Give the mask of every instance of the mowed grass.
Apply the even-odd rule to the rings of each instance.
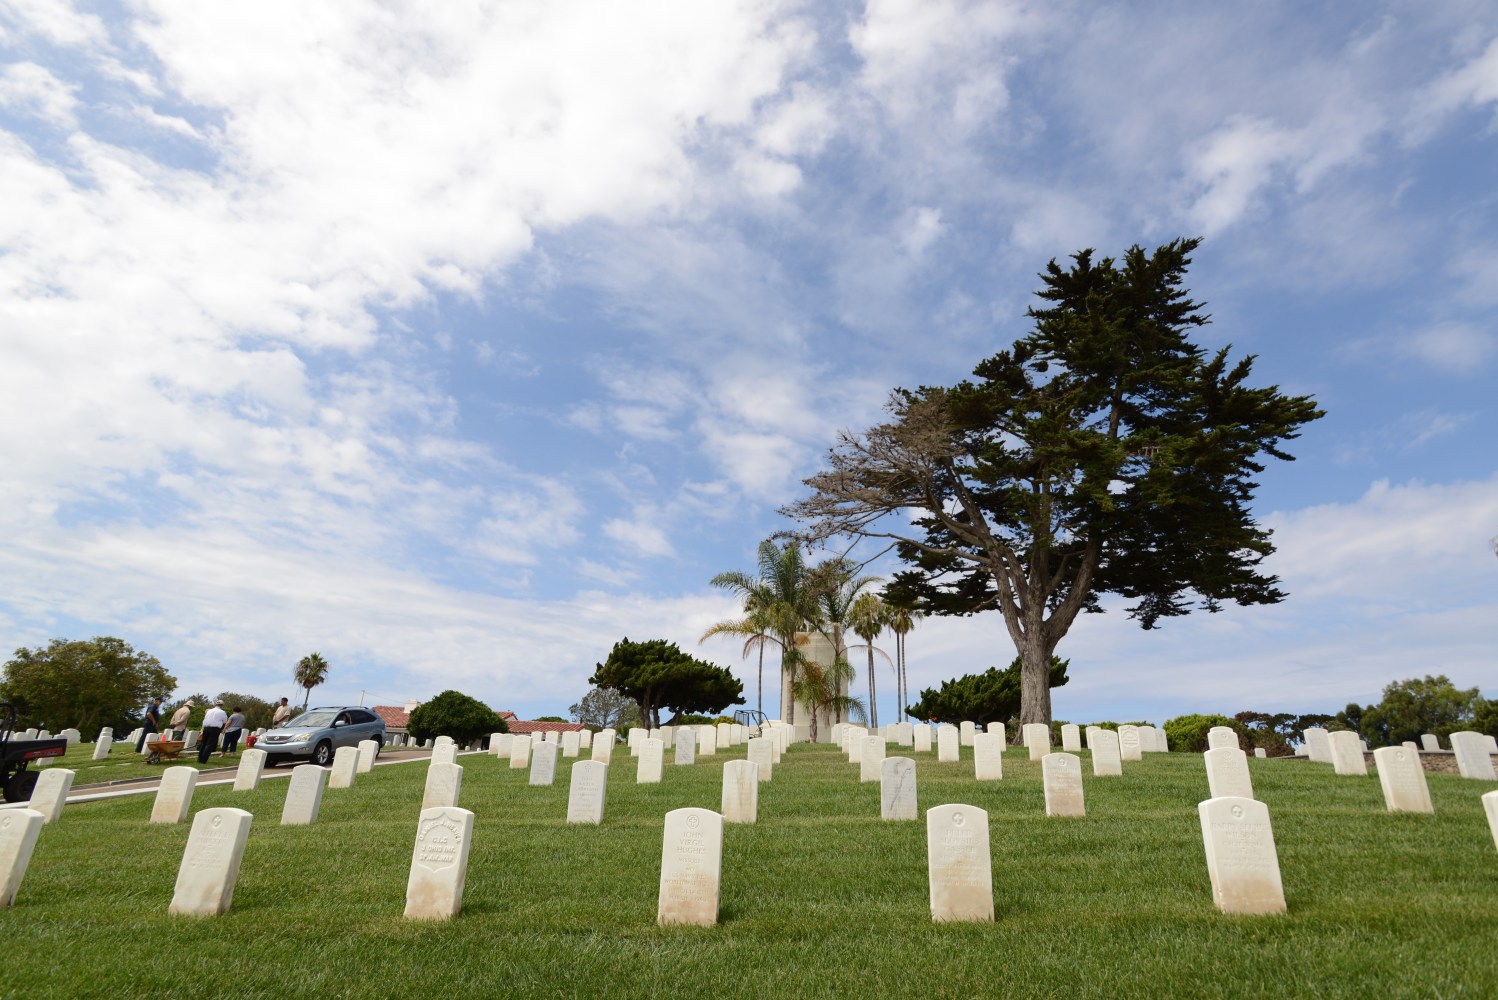
[[[201,770],[236,767],[245,746],[241,740],[239,754],[221,757],[214,753],[207,764],[198,764],[196,747],[182,752],[176,760],[153,764],[146,763],[144,756],[134,751],[134,745],[122,742],[116,743],[107,757],[97,761],[92,759],[95,747],[93,743],[81,743],[69,747],[62,758],[49,758],[49,767],[62,767],[75,771],[74,788],[89,784],[104,784],[135,779],[159,777],[166,767],[178,765],[189,766]],[[46,767],[38,769],[34,761],[30,768],[42,772]]]
[[[8,995],[463,997],[1237,997],[1241,996],[1428,997],[1498,995],[1498,857],[1478,796],[1496,785],[1431,774],[1434,817],[1385,813],[1377,778],[1336,778],[1328,766],[1289,761],[1250,761],[1257,796],[1270,807],[1290,912],[1284,917],[1227,917],[1212,905],[1195,807],[1207,790],[1199,755],[1150,755],[1116,779],[1085,778],[1088,816],[1077,820],[1045,817],[1039,766],[1011,747],[1001,783],[973,781],[970,748],[955,765],[918,753],[919,808],[961,801],[989,810],[997,918],[992,924],[932,924],[927,895],[925,824],[881,822],[878,793],[834,747],[793,747],[760,792],[760,824],[726,826],[719,926],[660,928],[655,922],[663,814],[681,806],[720,807],[722,764],[744,754],[743,746],[677,769],[668,760],[663,784],[639,787],[627,749],[616,750],[602,827],[565,824],[569,760],[552,787],[529,787],[526,773],[490,756],[463,755],[462,805],[477,814],[462,915],[451,923],[408,923],[402,913],[425,764],[379,766],[349,790],[328,790],[316,826],[280,827],[284,779],[241,794],[226,786],[198,789],[192,809],[233,804],[256,815],[230,913],[218,918],[176,918],[166,915],[189,826],[150,826],[151,795],[69,806],[59,824],[45,828],[15,906],[0,913],[11,959],[1,981]]]

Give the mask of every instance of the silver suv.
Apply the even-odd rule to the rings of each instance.
[[[346,746],[356,747],[362,740],[373,740],[383,746],[386,734],[384,721],[368,709],[357,706],[315,707],[292,719],[285,727],[267,731],[256,741],[255,748],[267,752],[267,767],[297,758],[324,766],[331,765],[336,749]]]

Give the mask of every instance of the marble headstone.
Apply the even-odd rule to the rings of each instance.
[[[50,768],[40,774],[33,789],[27,808],[42,814],[45,824],[56,823],[60,818],[75,777],[75,772],[65,768]]]
[[[557,760],[559,755],[559,744],[548,742],[544,742],[533,749],[532,762],[529,774],[529,784],[533,786],[545,786],[553,784],[555,776]]]
[[[723,817],[708,809],[690,807],[670,811],[665,815],[657,923],[711,926],[717,923],[721,873]]]
[[[303,764],[293,768],[283,806],[281,825],[309,825],[315,823],[320,812],[320,806],[328,779],[328,770],[313,764]]]
[[[198,778],[198,770],[189,766],[173,766],[165,769],[161,778],[150,818],[151,823],[175,824],[185,821],[189,810]]]
[[[455,807],[423,808],[420,815],[407,888],[404,915],[405,919],[444,920],[453,918],[460,913],[475,814],[467,810]]]
[[[1248,768],[1246,754],[1235,745],[1210,749],[1203,754],[1209,788],[1209,798],[1231,797],[1254,798],[1250,773]]]
[[[600,761],[586,760],[572,764],[567,814],[567,823],[601,824],[604,813],[609,765]]]
[[[945,804],[927,810],[928,876],[932,920],[936,922],[961,921],[991,921],[995,918],[987,811],[964,804]]]
[[[917,805],[917,787],[915,763],[913,759],[904,757],[889,757],[884,760],[881,767],[881,819],[889,821],[913,821],[918,818]]]
[[[230,907],[253,815],[245,810],[229,807],[203,809],[195,816],[181,863],[168,913],[176,915],[212,916],[224,914]]]
[[[0,908],[8,908],[13,904],[25,874],[35,846],[46,820],[39,811],[28,808],[0,811]]]
[[[1003,779],[1003,765],[1004,739],[1000,733],[975,733],[974,746],[974,756],[975,778],[980,781],[999,780]]]
[[[723,771],[721,804],[723,821],[727,823],[753,824],[757,823],[758,777],[758,764],[748,760],[733,760],[726,763]]]
[[[1378,748],[1372,752],[1388,811],[1434,813],[1425,772],[1417,752],[1402,746]]]
[[[637,784],[652,784],[661,782],[663,775],[664,741],[653,737],[640,741],[638,749],[637,776]]]
[[[1050,816],[1086,816],[1080,760],[1076,755],[1060,752],[1046,754],[1042,759],[1042,771],[1046,812]]]
[[[434,808],[449,808],[458,806],[464,767],[453,763],[429,764],[424,786],[423,798],[421,806],[423,810]]]
[[[1093,767],[1094,777],[1122,776],[1120,744],[1118,734],[1114,731],[1097,727],[1088,727],[1088,740]]]
[[[1274,914],[1287,912],[1277,855],[1267,806],[1253,799],[1238,797],[1210,798],[1199,804],[1198,810],[1214,901],[1220,911],[1235,914]]]

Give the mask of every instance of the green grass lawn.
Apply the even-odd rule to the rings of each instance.
[[[1199,755],[1151,755],[1115,779],[1086,779],[1086,819],[1046,818],[1038,766],[1010,748],[1003,782],[975,783],[968,749],[958,765],[916,754],[920,808],[961,801],[989,810],[997,918],[993,924],[933,925],[929,916],[924,823],[882,823],[878,793],[834,747],[793,747],[761,793],[758,826],[726,826],[720,924],[714,928],[659,928],[655,923],[663,814],[682,805],[718,808],[722,765],[743,747],[677,769],[668,762],[662,785],[636,786],[633,760],[621,746],[613,764],[604,825],[568,827],[565,820],[569,760],[560,762],[556,785],[537,789],[495,757],[463,756],[462,804],[477,816],[462,915],[445,924],[407,922],[401,917],[425,765],[379,767],[350,790],[328,790],[316,826],[279,827],[286,781],[267,781],[255,792],[200,788],[193,809],[234,804],[256,815],[231,911],[220,918],[171,918],[166,913],[189,826],[149,826],[150,795],[69,806],[59,824],[45,828],[14,907],[0,912],[0,929],[13,950],[1,982],[7,995],[463,997],[1254,997],[1482,997],[1498,995],[1498,857],[1478,797],[1496,785],[1432,774],[1433,817],[1385,813],[1377,778],[1335,777],[1328,766],[1291,761],[1249,761],[1257,794],[1270,807],[1290,913],[1282,917],[1223,917],[1212,905],[1195,807],[1207,790]]]

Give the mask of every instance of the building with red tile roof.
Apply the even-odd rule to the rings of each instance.
[[[510,732],[518,735],[527,735],[536,733],[578,731],[585,728],[584,724],[552,721],[531,721],[519,720],[512,711],[500,711],[497,713],[506,723]],[[410,702],[405,706],[372,706],[371,710],[385,722],[388,735],[407,733],[410,713],[418,706],[419,702]]]

